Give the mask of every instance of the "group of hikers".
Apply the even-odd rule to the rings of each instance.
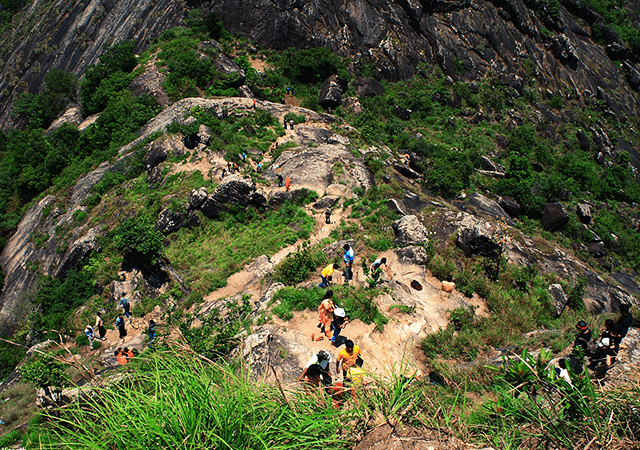
[[[344,253],[343,258],[344,266],[343,277],[345,286],[353,279],[353,264],[355,257],[355,252],[352,246],[348,244],[344,244],[343,247]],[[370,266],[370,274],[373,281],[378,282],[382,273],[385,272],[390,280],[392,275],[388,266],[386,257],[382,257],[375,260]],[[321,274],[321,282],[317,287],[325,288],[331,285],[333,281],[333,274],[335,270],[339,269],[339,265],[335,263],[331,263],[322,269]],[[327,221],[330,221],[330,211],[327,216]]]
[[[607,319],[598,337],[593,339],[592,332],[584,320],[580,320],[576,325],[578,333],[574,341],[573,348],[569,358],[568,363],[575,374],[583,373],[585,365],[585,358],[588,358],[587,368],[594,372],[596,378],[602,378],[616,361],[621,345],[622,339],[626,336],[633,321],[633,317],[628,304],[621,304],[620,309],[621,314],[617,321]],[[561,359],[559,373],[566,369],[567,361]]]

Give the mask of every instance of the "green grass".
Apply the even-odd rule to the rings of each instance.
[[[236,449],[347,449],[349,439],[340,433],[346,420],[346,412],[332,408],[328,402],[324,406],[317,404],[317,397],[289,391],[285,401],[276,386],[252,382],[245,370],[236,371],[226,365],[208,365],[189,353],[168,351],[147,355],[131,378],[131,383],[118,383],[96,391],[98,395],[86,398],[84,406],[76,404],[61,410],[59,419],[53,413],[41,426],[41,444],[37,441],[32,443],[44,449],[91,449],[126,448],[130,450],[156,448],[200,449],[205,448]]]
[[[229,276],[243,268],[246,263],[263,254],[271,255],[283,247],[309,237],[315,225],[313,219],[297,206],[287,203],[277,210],[271,210],[261,214],[251,207],[245,211],[240,210],[232,214],[223,214],[219,220],[204,219],[200,227],[190,230],[184,228],[178,231],[165,250],[165,254],[195,293],[203,295],[226,285],[226,281]]]

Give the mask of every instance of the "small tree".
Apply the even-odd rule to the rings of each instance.
[[[65,371],[64,365],[56,361],[51,356],[44,356],[34,361],[24,365],[20,370],[23,377],[26,381],[34,383],[37,387],[45,390],[51,397],[55,401],[60,395],[63,388],[70,385],[70,381]]]

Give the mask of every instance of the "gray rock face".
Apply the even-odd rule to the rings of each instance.
[[[147,170],[153,169],[160,164],[165,161],[168,155],[167,147],[163,143],[159,143],[153,145],[146,158],[147,164]]]
[[[394,242],[398,245],[404,245],[427,244],[429,243],[428,234],[426,228],[423,226],[415,215],[409,215],[403,217],[400,219],[393,222],[392,226],[395,236]]]
[[[246,337],[239,348],[238,352],[248,364],[252,378],[258,379],[272,375],[272,367],[277,368],[278,376],[283,379],[297,379],[301,371],[298,358],[294,356],[305,350],[294,342],[290,341],[266,327],[263,328],[256,330],[256,332]]]
[[[203,214],[209,218],[216,219],[221,212],[229,210],[227,205],[234,205],[246,206],[251,204],[257,206],[266,206],[266,199],[263,193],[257,191],[254,183],[248,178],[244,178],[240,175],[230,175],[221,182],[213,193],[209,195],[200,207]]]
[[[129,88],[132,93],[136,96],[139,96],[145,94],[155,98],[162,107],[166,107],[170,105],[171,102],[162,85],[165,78],[165,74],[160,72],[154,61],[152,60],[146,64],[144,72],[142,74],[135,78]]]
[[[512,198],[507,196],[499,197],[498,202],[502,209],[506,212],[512,217],[517,217],[520,215],[521,209],[520,205]]]
[[[402,207],[396,199],[389,199],[387,202],[387,207],[392,211],[403,216],[407,215],[406,214],[403,209]]]
[[[105,47],[124,40],[133,40],[137,53],[144,49],[166,29],[179,25],[182,19],[183,4],[167,0],[123,0],[115,2],[101,2],[97,1],[81,2],[35,0],[25,8],[17,27],[8,27],[0,35],[0,45],[5,46],[4,57],[5,63],[0,71],[0,92],[7,91],[9,96],[3,96],[0,102],[0,128],[6,130],[15,126],[17,122],[15,117],[9,114],[13,106],[13,99],[28,86],[31,93],[37,93],[47,72],[54,67],[67,71],[71,71],[79,78],[88,65],[96,64]]]
[[[425,249],[422,247],[417,247],[410,246],[406,247],[393,249],[399,259],[403,264],[408,264],[425,265],[428,261],[428,256]]]
[[[231,85],[236,88],[244,85],[246,78],[244,70],[239,67],[232,59],[223,53],[219,53],[214,62],[214,64],[222,75],[231,76],[235,78],[235,80]]]
[[[188,218],[187,225],[190,228],[194,228],[199,227],[201,223],[200,218],[197,211],[190,211]]]
[[[478,193],[473,193],[468,196],[466,206],[472,206],[481,213],[486,214],[496,219],[505,221],[511,225],[513,224],[509,216],[498,203]]]
[[[336,75],[331,75],[323,84],[319,92],[318,102],[321,106],[334,108],[341,104],[342,94],[346,89],[346,81]]]
[[[394,168],[397,172],[410,179],[417,179],[421,177],[421,175],[409,167],[406,166],[401,164],[394,164]]]
[[[553,302],[555,306],[555,316],[558,317],[560,316],[566,306],[568,299],[561,285],[557,284],[551,284],[548,288],[550,294]]]
[[[544,229],[548,231],[555,231],[560,229],[569,222],[569,216],[563,205],[559,203],[549,203],[551,204],[546,204],[543,216],[541,218],[541,222]]]
[[[584,203],[580,203],[582,204],[577,205],[576,210],[578,217],[583,224],[588,224],[591,222],[592,218],[591,212],[590,205]]]
[[[66,124],[75,124],[77,127],[83,121],[83,117],[79,106],[72,106],[60,117],[51,124],[47,130],[47,134],[50,134],[57,130],[61,125]]]
[[[159,231],[166,235],[176,231],[182,226],[185,220],[185,215],[180,212],[173,212],[168,209],[164,209],[159,215],[159,216],[154,227],[154,231]]]
[[[482,221],[478,221],[471,226],[463,226],[459,229],[456,244],[464,251],[467,256],[471,256],[478,255],[491,258],[499,256],[502,251],[501,246],[493,240],[493,231],[487,222]]]
[[[360,97],[373,97],[378,96],[384,94],[385,90],[383,85],[374,79],[370,78],[362,77],[358,77],[353,84],[357,95]]]
[[[496,172],[500,172],[504,173],[505,172],[505,168],[501,165],[494,162],[485,156],[483,156],[482,159],[482,166],[484,170]]]
[[[207,198],[208,194],[206,187],[202,187],[192,191],[189,197],[189,208],[192,210],[196,210],[200,208]]]
[[[358,98],[354,97],[350,97],[343,99],[341,103],[342,107],[350,111],[355,115],[358,116],[362,114],[363,110],[362,106]]]

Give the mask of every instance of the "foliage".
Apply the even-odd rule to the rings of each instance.
[[[90,344],[89,338],[85,335],[87,334],[81,333],[83,334],[78,334],[74,339],[75,344],[80,347],[83,346],[89,346]]]
[[[48,71],[44,78],[44,83],[40,94],[22,93],[15,103],[12,114],[24,117],[27,121],[29,127],[33,129],[40,128],[48,128],[51,123],[63,112],[68,104],[76,99],[77,91],[77,84],[75,76],[73,73],[54,68]]]
[[[20,369],[22,376],[26,381],[34,383],[38,387],[44,389],[53,397],[59,395],[64,387],[68,386],[70,382],[65,371],[65,366],[51,357],[44,355],[31,362],[24,364]]]
[[[300,84],[314,83],[321,83],[330,76],[336,74],[344,78],[348,78],[345,62],[340,58],[332,53],[325,47],[318,47],[307,49],[298,49],[290,48],[284,51],[277,61],[274,61],[285,77]]]
[[[68,334],[73,330],[73,311],[88,300],[97,292],[91,268],[87,267],[79,270],[71,269],[63,280],[47,276],[42,278],[32,303],[40,312],[34,312],[31,317],[32,329],[34,337],[41,339],[48,337],[57,337],[57,332]]]
[[[124,254],[126,258],[135,264],[139,262],[144,266],[152,266],[156,264],[162,256],[163,244],[163,236],[161,232],[154,230],[154,226],[149,216],[138,216],[126,218],[116,229],[113,240],[115,248]]]
[[[276,292],[273,297],[273,301],[278,303],[272,308],[272,312],[281,319],[287,321],[293,318],[293,311],[316,310],[322,300],[325,290],[294,287],[284,287]]]
[[[134,45],[132,41],[123,41],[110,47],[101,56],[98,63],[87,67],[80,89],[82,100],[83,111],[85,115],[95,114],[106,108],[110,100],[128,88],[129,84],[134,80],[131,73],[136,66],[137,62],[134,52]]]
[[[26,350],[21,346],[17,346],[0,340],[0,383],[4,381],[9,376],[13,370],[22,360],[26,354]],[[0,335],[0,337],[6,338],[9,336]]]
[[[294,124],[298,124],[306,122],[306,116],[303,114],[296,114],[292,112],[288,112],[290,113],[285,114],[284,119],[289,123],[292,119],[294,122]]]
[[[383,292],[379,289],[362,289],[364,288],[348,285],[334,287],[336,295],[334,299],[335,304],[344,308],[348,316],[351,320],[358,319],[367,324],[375,323],[375,330],[382,333],[384,326],[389,322],[388,318],[381,313],[375,302],[375,298]]]
[[[287,255],[283,261],[277,265],[274,271],[274,281],[280,282],[286,285],[294,285],[303,281],[318,267],[328,262],[327,258],[319,248],[313,247],[303,244],[297,248],[297,250]]]
[[[248,371],[234,371],[228,364],[212,365],[206,364],[190,353],[169,350],[151,354],[132,377],[132,384],[115,384],[100,390],[100,395],[87,398],[87,408],[77,404],[60,411],[59,419],[52,413],[40,429],[41,448],[64,449],[127,448],[132,450],[154,448],[239,448],[308,449],[323,448],[329,450],[343,449],[347,444],[339,432],[343,425],[346,413],[335,409],[326,403],[318,405],[316,397],[299,392],[288,393],[285,401],[275,385],[259,384],[250,380]],[[113,420],[114,417],[126,417],[127,433],[122,433],[122,423]]]

